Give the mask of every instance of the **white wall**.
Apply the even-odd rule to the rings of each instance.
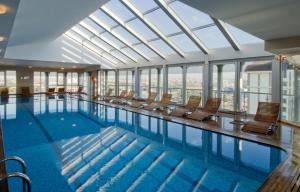
[[[98,55],[76,43],[64,35],[63,35],[53,41],[47,41],[29,44],[14,46],[10,46],[6,49],[5,58],[10,59],[34,60],[43,61],[63,62],[72,63],[95,64],[100,64],[104,68],[111,68],[110,64]]]

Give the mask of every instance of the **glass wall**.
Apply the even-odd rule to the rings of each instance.
[[[140,72],[140,92],[139,96],[142,98],[147,98],[149,93],[149,69],[142,69]]]
[[[76,72],[68,72],[66,78],[66,84],[67,82],[66,86],[67,92],[77,92],[78,90],[78,73]]]
[[[272,98],[272,64],[271,59],[267,61],[248,61],[243,63],[241,67],[240,80],[240,108],[246,110],[247,113],[254,114],[256,113],[258,102],[262,101],[266,101],[271,102]]]
[[[171,100],[172,102],[182,104],[183,102],[183,72],[182,67],[169,67],[168,70],[168,93],[172,94],[172,98]]]
[[[300,55],[295,55],[297,56],[291,56],[284,60],[283,60],[282,64],[281,81],[282,81],[281,86],[282,84],[281,91],[282,94],[281,99],[281,118],[284,120],[300,123],[300,112],[299,114],[300,107],[299,103],[300,93]]]
[[[123,90],[127,90],[127,71],[119,71],[119,92],[121,92]]]
[[[232,63],[227,63],[229,64],[214,64],[213,67],[213,97],[217,97],[222,99],[221,106],[220,108],[226,110],[234,110],[235,108],[234,102],[235,84],[235,71],[236,65]]]
[[[155,92],[159,93],[159,78],[158,74],[159,76],[158,69],[156,68],[152,68],[150,71],[151,82],[150,83],[150,90],[151,92]]]
[[[190,96],[200,96],[201,98],[201,102],[203,99],[203,66],[200,66],[196,65],[194,66],[188,66],[187,70],[186,81],[186,102],[187,102]]]
[[[82,73],[80,75],[79,81],[79,85],[83,88],[82,92],[87,93],[88,93],[89,87],[89,82],[88,73],[86,72]]]
[[[116,83],[115,85],[116,79],[116,75],[115,71],[107,71],[107,77],[106,86],[106,90],[110,89],[114,90],[112,91],[112,95],[115,95],[116,93]]]
[[[104,96],[102,95],[104,95],[106,91],[105,90],[105,72],[103,71],[98,71],[98,88],[97,92],[98,90],[98,95]]]
[[[39,93],[46,92],[46,76],[45,72],[39,72],[35,71],[34,74],[34,93]]]
[[[64,73],[57,73],[57,87],[59,88],[64,87]]]
[[[57,86],[57,72],[51,72],[49,73],[48,86],[50,88],[56,88]]]
[[[16,71],[12,71],[6,70],[8,71],[0,71],[0,88],[3,87],[7,87],[9,90],[9,94],[15,94],[16,92]]]

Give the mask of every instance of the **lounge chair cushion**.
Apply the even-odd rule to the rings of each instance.
[[[136,102],[133,102],[130,106],[134,108],[138,108],[142,106],[145,102],[138,101],[134,101]]]
[[[182,117],[183,116],[188,112],[189,112],[189,110],[185,108],[176,108],[173,110],[172,111],[170,115],[178,117]]]
[[[247,121],[243,127],[242,130],[245,131],[253,132],[263,134],[267,134],[272,130],[270,130],[272,123],[268,122],[264,122],[260,121],[250,120],[251,121]]]
[[[193,113],[187,116],[187,118],[195,120],[202,121],[210,118],[213,114],[208,112],[196,111],[193,112]]]
[[[157,108],[161,107],[162,106],[158,103],[152,103],[144,107],[145,110],[151,111]]]

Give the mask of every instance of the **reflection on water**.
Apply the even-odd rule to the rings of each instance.
[[[34,183],[43,183],[43,186],[34,185],[34,191],[50,191],[54,184],[68,191],[124,190],[135,191],[239,191],[256,191],[269,174],[285,157],[285,153],[279,149],[236,138],[194,128],[188,126],[93,103],[69,97],[61,98],[55,96],[51,98],[41,95],[37,95],[26,101],[21,98],[15,98],[0,106],[2,118],[4,119],[4,135],[5,147],[7,154],[19,155],[24,158],[31,168],[28,173]],[[58,170],[49,177],[47,170],[40,168],[45,166]],[[38,162],[33,156],[39,156]]]

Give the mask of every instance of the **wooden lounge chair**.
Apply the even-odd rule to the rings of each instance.
[[[188,101],[186,105],[184,107],[180,107],[176,108],[173,110],[172,111],[170,115],[179,117],[186,116],[188,112],[194,112],[199,106],[201,99],[201,97],[197,96],[190,96]]]
[[[81,86],[79,86],[77,92],[77,94],[85,94],[83,91],[83,87]]]
[[[60,95],[65,94],[65,88],[58,88],[58,92],[56,92]]]
[[[119,96],[112,96],[106,97],[103,99],[105,102],[109,102],[113,100],[125,98],[125,97],[127,94],[127,90],[122,90]]]
[[[120,98],[120,95],[119,98],[116,98],[112,100],[113,103],[118,104],[127,104],[128,102],[129,101],[133,99],[134,98],[134,94],[135,94],[133,90],[132,90],[128,92],[125,96]]]
[[[248,121],[246,121],[244,126],[242,128],[243,131],[256,132],[254,133],[266,134],[274,132],[278,118],[280,109],[280,103],[279,103],[259,102],[255,116],[252,120]]]
[[[133,99],[134,93],[135,92],[129,91],[131,92],[127,92],[127,90],[122,90],[119,96],[113,97],[113,100],[112,98],[111,102],[116,104],[121,103],[122,103],[122,101],[126,100],[126,99],[130,93],[131,94]]]
[[[30,92],[30,88],[28,87],[21,87],[21,95],[25,97],[28,97],[32,95]]]
[[[55,88],[48,88],[48,92],[47,90],[46,95],[53,95],[55,92]]]
[[[168,106],[171,100],[172,96],[172,94],[163,94],[163,96],[160,102],[153,102],[150,104],[144,107],[145,110],[147,110],[151,111],[155,109],[160,109],[162,110]]]
[[[154,102],[155,98],[156,98],[157,94],[156,92],[150,92],[147,99],[143,101],[138,101],[138,100],[133,102],[130,106],[136,108],[138,108],[144,105],[148,105]]]
[[[1,98],[7,97],[6,98],[9,96],[9,89],[6,87],[2,88],[1,89]]]
[[[204,107],[203,111],[201,111],[197,110],[193,112],[189,115],[186,116],[187,118],[195,120],[201,121],[209,119],[213,116],[216,115],[219,109],[219,107],[221,103],[221,98],[208,98]]]

